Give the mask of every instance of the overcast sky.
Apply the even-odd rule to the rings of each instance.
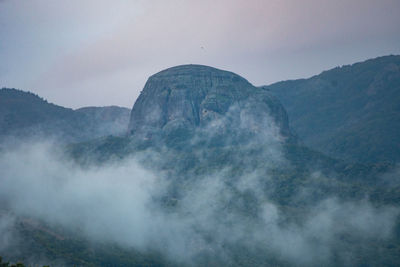
[[[281,80],[308,77],[330,68],[388,54],[400,54],[400,0],[192,0],[0,0],[0,87],[12,87],[34,92],[54,103],[68,107],[116,105],[131,107],[149,76],[163,69],[180,64],[203,64],[232,71],[244,77],[255,85],[269,84]]]

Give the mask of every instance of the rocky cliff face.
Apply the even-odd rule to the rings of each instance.
[[[132,109],[129,130],[132,135],[145,139],[151,139],[157,136],[172,136],[176,138],[187,136],[197,130],[211,127],[218,132],[222,133],[239,128],[253,134],[271,130],[273,127],[284,138],[290,137],[287,115],[280,103],[266,90],[255,87],[243,78],[231,72],[221,70],[210,67],[198,65],[183,65],[164,70],[150,77]]]

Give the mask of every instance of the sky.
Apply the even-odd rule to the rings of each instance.
[[[0,87],[16,88],[33,92],[53,103],[72,108],[113,105],[132,107],[149,76],[168,67],[184,64],[201,64],[232,71],[244,77],[254,85],[264,85],[283,80],[309,77],[331,68],[389,54],[400,54],[400,0],[201,0],[67,0],[0,0]]]

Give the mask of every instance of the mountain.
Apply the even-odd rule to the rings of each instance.
[[[233,73],[202,65],[183,65],[164,70],[151,76],[146,83],[144,88],[135,103],[132,110],[129,127],[129,131],[133,136],[146,139],[155,139],[159,138],[167,140],[190,138],[198,129],[210,127],[213,123],[218,122],[215,130],[219,136],[226,135],[232,129],[246,128],[248,134],[254,134],[266,130],[265,128],[277,127],[277,132],[283,137],[288,139],[292,137],[289,129],[287,115],[281,104],[268,91],[255,87],[242,77]],[[271,125],[270,118],[274,125]]]
[[[299,144],[291,132],[285,110],[277,99],[268,90],[254,87],[243,78],[233,73],[199,65],[185,65],[164,70],[150,77],[132,109],[128,136],[102,138],[68,146],[68,153],[75,161],[89,169],[93,166],[105,166],[129,159],[136,159],[140,166],[164,178],[156,184],[167,181],[167,186],[162,188],[161,195],[152,196],[151,210],[168,216],[159,228],[161,232],[153,246],[173,241],[171,246],[182,239],[162,239],[169,226],[169,216],[180,218],[177,236],[186,240],[184,252],[180,251],[179,255],[194,253],[195,259],[186,265],[215,266],[341,266],[347,264],[357,266],[394,266],[399,262],[398,251],[400,247],[399,224],[390,239],[378,239],[367,231],[360,235],[359,228],[368,227],[364,221],[377,221],[381,216],[371,215],[373,219],[364,219],[369,211],[355,203],[364,203],[366,196],[370,197],[370,205],[384,211],[388,205],[398,207],[399,185],[388,186],[381,178],[387,171],[394,171],[391,164],[356,164],[329,157]],[[304,229],[307,241],[300,245],[312,248],[301,254],[310,261],[299,263],[281,254],[305,234],[300,229]],[[263,223],[263,216],[271,219],[269,211],[264,210],[273,204],[280,220],[277,225],[267,220],[267,226],[257,233],[257,226]],[[322,213],[317,212],[326,201],[345,203],[335,207],[325,206]],[[277,252],[270,248],[283,239],[283,248]],[[136,171],[127,171],[131,180],[138,175]],[[251,236],[263,236],[261,245]],[[85,256],[74,253],[78,259],[87,260]],[[186,232],[192,230],[197,234],[186,236]],[[347,204],[355,208],[349,213]],[[352,228],[359,217],[361,223]],[[317,261],[320,254],[324,260]],[[290,234],[280,229],[289,229]],[[124,265],[116,260],[115,265]],[[325,258],[326,250],[330,256]]]
[[[344,66],[325,71],[320,74],[307,79],[285,81],[262,87],[272,93],[280,100],[287,111],[292,128],[305,145],[334,157],[350,161],[369,162],[385,161],[398,162],[400,158],[400,56],[385,56],[350,65]]]
[[[38,263],[34,256],[41,255],[53,266],[60,260],[66,265],[89,266],[331,266],[398,266],[400,243],[399,202],[400,188],[395,164],[386,163],[351,163],[325,155],[301,144],[292,132],[286,110],[270,88],[256,88],[243,78],[233,73],[201,65],[183,65],[164,70],[150,77],[134,105],[129,119],[128,134],[120,136],[107,136],[70,144],[46,154],[40,146],[38,158],[37,148],[24,147],[16,152],[4,150],[0,159],[0,193],[0,220],[2,197],[4,201],[3,217],[15,218],[6,221],[24,244],[0,251],[8,261],[22,260],[33,265]],[[62,121],[70,127],[92,127],[88,121],[106,120],[121,111],[117,108],[84,108],[70,113],[85,118],[74,124],[74,120]],[[33,183],[24,187],[30,176]],[[33,95],[34,101],[44,102]]]
[[[76,110],[59,106],[48,102],[47,101],[32,93],[14,89],[4,88],[0,90],[0,138],[13,137],[38,137],[43,136],[57,138],[66,142],[73,142],[86,140],[107,135],[115,135],[125,133],[129,117],[130,110],[126,108],[114,107],[89,107]]]
[[[182,185],[221,170],[234,169],[230,174],[232,179],[237,179],[245,173],[256,171],[268,176],[268,181],[281,190],[272,194],[274,200],[282,205],[294,202],[299,191],[303,190],[304,184],[312,188],[314,202],[338,194],[350,198],[361,198],[377,189],[376,201],[390,203],[396,202],[396,192],[389,193],[380,186],[380,175],[394,168],[392,163],[350,163],[340,158],[336,159],[301,144],[291,132],[286,111],[277,99],[268,89],[256,88],[243,78],[231,72],[200,65],[184,65],[167,69],[153,75],[149,78],[133,107],[129,125],[129,135],[121,137],[107,137],[68,146],[68,153],[81,164],[103,164],[110,160],[121,159],[151,151],[150,155],[145,156],[141,164],[152,170],[163,171],[168,170],[170,182],[175,186],[174,192],[184,191]],[[330,179],[313,179],[315,171]]]

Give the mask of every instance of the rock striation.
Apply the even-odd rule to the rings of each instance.
[[[273,126],[283,138],[291,137],[287,115],[284,109],[277,99],[269,91],[254,86],[242,77],[234,73],[202,65],[183,65],[170,68],[153,75],[149,79],[133,107],[129,125],[129,134],[144,139],[151,139],[162,136],[167,136],[177,138],[186,137],[198,129],[203,129],[212,126],[221,133],[229,131],[233,128],[240,128],[252,133],[270,131]]]

